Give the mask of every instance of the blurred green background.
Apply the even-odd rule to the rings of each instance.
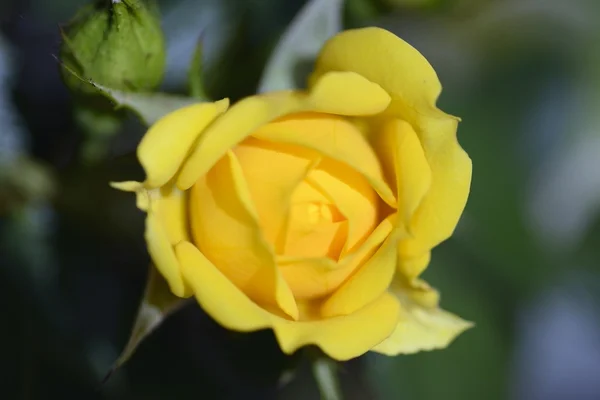
[[[444,86],[439,107],[462,118],[458,138],[474,162],[473,183],[469,202],[455,235],[433,252],[433,261],[424,278],[441,291],[443,307],[477,324],[445,350],[391,358],[370,354],[342,365],[340,372],[346,399],[467,400],[473,399],[560,400],[600,399],[600,118],[600,2],[592,0],[346,0],[343,12],[343,27],[375,25],[389,29],[420,50],[434,66]],[[129,113],[116,135],[97,138],[80,126],[75,101],[61,81],[58,62],[59,30],[86,1],[6,0],[0,3],[0,317],[0,399],[80,398],[89,399],[311,399],[319,397],[305,360],[281,355],[270,331],[244,334],[225,331],[194,305],[172,315],[104,385],[100,383],[127,340],[144,286],[149,261],[143,240],[143,214],[134,210],[131,196],[109,188],[107,182],[142,175],[133,153],[145,128]],[[233,100],[256,93],[264,68],[278,41],[305,3],[299,0],[166,0],[159,2],[167,45],[167,71],[161,88],[172,93],[186,93],[188,68],[199,36],[203,43],[204,89],[211,98],[229,97]],[[298,77],[311,59],[296,59]],[[105,146],[100,156],[90,158],[90,146]],[[311,31],[299,39],[313,40]]]

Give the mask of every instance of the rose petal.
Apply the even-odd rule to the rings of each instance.
[[[274,329],[278,342],[285,353],[290,354],[303,346],[311,344],[317,345],[329,356],[338,360],[346,360],[357,357],[363,354],[368,350],[389,336],[396,324],[399,308],[397,300],[391,294],[384,293],[373,301],[354,313],[349,315],[307,322],[293,322],[280,319],[275,320]]]
[[[332,72],[323,76],[311,89],[311,101],[314,110],[322,110],[325,112],[333,114],[351,116],[374,115],[386,109],[390,102],[390,95],[378,85],[353,72]]]
[[[397,194],[398,208],[403,226],[410,233],[412,219],[414,214],[429,190],[431,183],[431,170],[418,137],[411,125],[404,121],[397,119],[392,119],[386,123],[376,135],[376,149],[388,177],[388,181],[393,184]]]
[[[274,316],[264,310],[251,300],[227,277],[218,269],[190,242],[182,241],[175,248],[177,257],[181,265],[182,272],[186,282],[190,285],[197,300],[204,310],[215,319],[218,323],[226,328],[239,331],[251,331],[271,327]]]
[[[166,231],[158,215],[149,208],[146,220],[145,238],[147,245],[148,251],[156,267],[168,283],[172,293],[179,297],[189,297],[191,294],[190,289],[183,280],[179,263],[175,255],[174,250]]]
[[[315,86],[322,75],[337,71],[347,71],[356,73],[384,89],[391,97],[390,111],[400,112],[399,116],[410,115],[410,123],[418,113],[427,118],[436,117],[440,118],[449,117],[435,107],[435,102],[441,91],[441,85],[434,70],[425,58],[415,49],[407,43],[390,32],[380,28],[370,27],[359,29],[347,30],[331,38],[322,49],[317,59],[314,72],[310,79],[310,83]]]
[[[437,304],[437,292],[421,281],[417,281],[416,285],[409,287],[404,284],[396,284],[393,290],[400,303],[400,312],[397,326],[392,335],[375,347],[373,351],[388,355],[409,354],[424,350],[432,350],[446,347],[460,334],[473,326],[473,324],[439,308]]]
[[[290,208],[286,223],[286,234],[283,250],[277,254],[289,257],[326,257],[337,261],[347,241],[348,233],[348,222],[330,197],[308,182],[306,178],[296,188],[291,197]],[[314,168],[306,174],[308,175],[313,172]]]
[[[385,110],[389,101],[377,85],[353,73],[332,73],[323,75],[314,86],[314,92],[295,92],[291,91],[277,92],[249,97],[238,102],[212,124],[199,139],[191,155],[183,166],[177,181],[177,187],[186,191],[198,178],[206,173],[226,152],[262,126],[287,114],[310,111],[348,115],[370,115]],[[349,98],[341,101],[339,89],[345,85],[343,93]]]
[[[250,198],[249,190],[240,165],[234,153],[230,151],[213,168],[194,185],[190,198],[191,226],[195,242],[203,254],[213,263],[239,288],[246,293],[255,301],[266,306],[276,307],[294,319],[298,319],[298,311],[293,295],[276,266],[272,246],[266,241],[260,227],[258,215]]]
[[[310,219],[310,208],[303,205],[301,206],[292,207],[287,233],[285,246],[283,254],[287,256],[308,257],[327,257],[333,259],[337,259],[346,241],[348,229],[348,221],[313,223]]]
[[[145,186],[149,188],[157,188],[167,183],[176,173],[195,140],[216,117],[227,110],[229,103],[228,98],[212,103],[200,103],[185,107],[168,114],[152,125],[143,138],[137,150],[138,158],[147,175]]]
[[[441,86],[434,70],[423,56],[411,46],[391,33],[379,28],[365,28],[342,32],[327,42],[319,55],[311,82],[316,82],[322,75],[337,71],[352,71],[379,85],[390,94],[392,100],[385,114],[401,118],[412,126],[419,137],[432,173],[431,189],[418,208],[410,230],[414,237],[403,241],[400,252],[406,257],[418,257],[451,235],[466,203],[471,179],[471,161],[458,143],[456,137],[457,119],[440,111],[435,104],[441,90]]]
[[[385,241],[369,259],[361,265],[351,277],[345,282],[328,298],[324,302],[321,309],[322,317],[328,317],[351,314],[376,298],[386,291],[392,281],[397,264],[397,250],[398,240],[407,234],[400,229],[394,227],[396,216],[394,215],[389,217],[377,228],[381,231],[374,233],[385,237]]]
[[[185,283],[181,275],[179,264],[176,259],[172,245],[189,238],[186,219],[186,196],[170,184],[158,189],[146,189],[142,183],[131,181],[127,182],[111,183],[111,186],[120,190],[136,192],[138,208],[147,212],[145,234],[148,251],[156,267],[168,283],[172,292],[178,297],[187,297],[191,295],[190,289]]]
[[[364,297],[359,293],[347,293],[343,289],[346,284],[342,285],[352,273],[368,261],[393,230],[395,216],[391,216],[382,221],[362,245],[337,263],[329,258],[278,257],[278,263],[282,273],[297,298],[302,299],[320,298],[335,291],[332,297],[339,295],[340,301],[333,299],[330,306],[324,310],[330,316],[344,314],[335,311],[344,307],[346,301],[348,302],[347,309],[366,297]],[[375,270],[379,272],[385,272],[375,289],[379,289],[379,285],[384,285],[383,289],[378,291],[377,296],[371,297],[371,301],[384,291],[392,278],[395,266],[395,260],[390,263],[375,266]],[[346,298],[357,295],[357,299],[347,301]],[[365,301],[359,306],[363,306],[369,302]],[[392,249],[394,256],[396,250]],[[355,310],[361,307],[354,307]],[[389,279],[385,278],[389,274]]]
[[[290,205],[290,200],[297,187],[311,170],[317,165],[320,159],[320,155],[313,151],[294,146],[263,141],[250,137],[233,149],[241,166],[266,239],[275,245],[279,252],[284,247],[285,234],[285,224]]]
[[[171,244],[174,245],[183,240],[189,240],[188,221],[188,198],[187,193],[181,191],[171,184],[160,187],[159,195],[155,204],[155,209],[168,237]]]
[[[457,143],[455,134],[457,121],[448,119],[444,120],[439,119],[421,123],[424,131],[432,134],[420,135],[432,173],[432,180],[430,189],[416,211],[412,221],[410,230],[412,237],[407,239],[400,244],[400,255],[406,258],[421,257],[432,248],[452,235],[465,206],[469,192],[472,172],[470,159]]]
[[[421,273],[425,270],[429,263],[431,258],[431,252],[428,251],[420,256],[412,258],[406,258],[405,256],[399,255],[398,262],[398,268],[406,277],[410,279],[418,277]]]
[[[309,173],[307,181],[327,195],[340,212],[348,220],[348,237],[342,252],[342,256],[352,251],[364,241],[377,225],[378,211],[378,197],[365,179],[353,169],[344,164],[328,159],[324,159],[317,168]]]
[[[311,258],[307,257],[293,257],[283,256],[277,258],[278,265],[285,280],[298,300],[316,299],[330,293],[352,272],[348,269],[339,268],[335,261],[326,257]]]
[[[391,206],[395,206],[396,200],[390,188],[385,182],[380,164],[375,153],[368,142],[357,128],[349,121],[339,117],[313,113],[305,113],[303,114],[296,114],[263,126],[254,133],[255,137],[265,140],[302,146],[316,151],[351,167],[363,175],[383,200]]]
[[[397,300],[391,295],[385,294],[352,315],[315,321],[292,321],[281,318],[262,309],[241,291],[223,274],[191,243],[184,241],[176,245],[176,251],[186,282],[192,287],[197,300],[204,310],[223,326],[229,329],[241,331],[250,331],[273,327],[278,342],[285,353],[290,354],[305,345],[313,344],[318,346],[333,359],[346,360],[363,354],[390,335],[395,326],[399,308]]]

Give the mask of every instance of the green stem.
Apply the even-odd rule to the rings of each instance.
[[[312,357],[312,371],[321,395],[321,400],[342,400],[342,396],[338,380],[337,367],[336,363],[323,354],[316,357]]]

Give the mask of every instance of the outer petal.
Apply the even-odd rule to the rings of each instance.
[[[222,159],[203,177],[194,185],[191,195],[191,225],[195,242],[204,255],[216,265],[232,282],[256,301],[266,306],[276,307],[294,319],[298,319],[298,310],[292,293],[276,266],[273,250],[262,234],[257,213],[252,203],[243,172],[233,152],[229,151],[226,157]]]
[[[157,194],[155,208],[171,244],[174,245],[183,240],[189,240],[190,236],[188,226],[188,193],[183,192],[176,188],[173,184],[169,184],[160,188]]]
[[[395,326],[399,309],[397,300],[393,296],[386,294],[352,315],[311,322],[301,322],[286,320],[268,312],[253,302],[213,265],[202,254],[193,244],[184,241],[177,245],[176,250],[186,280],[193,289],[197,300],[207,313],[226,328],[241,331],[249,331],[272,327],[283,351],[290,354],[304,345],[316,344],[332,357],[339,360],[346,360],[363,354],[390,335]]]
[[[398,267],[403,274],[409,279],[416,278],[425,270],[429,263],[431,258],[431,252],[427,252],[418,257],[408,258],[400,255],[398,261]]]
[[[344,31],[330,40],[324,47],[318,59],[311,82],[318,81],[319,77],[332,71],[353,71],[378,84],[390,94],[392,101],[384,114],[401,118],[412,126],[419,137],[432,172],[431,190],[422,202],[410,226],[414,239],[406,240],[401,247],[403,255],[413,257],[420,256],[431,248],[451,235],[466,203],[471,179],[471,162],[456,140],[457,119],[442,112],[435,105],[441,86],[434,70],[423,56],[411,46],[391,33],[378,27]]]
[[[315,344],[331,357],[338,360],[347,360],[361,355],[389,336],[395,326],[399,309],[397,300],[391,295],[387,293],[383,294],[364,307],[349,315],[308,322],[293,322],[277,319],[274,326],[275,334],[284,353],[290,354],[304,345]]]
[[[377,85],[353,73],[326,73],[316,82],[314,91],[309,93],[286,91],[250,97],[240,101],[230,108],[228,112],[216,120],[199,139],[189,158],[183,167],[177,181],[177,186],[185,191],[192,186],[197,179],[208,171],[226,152],[263,125],[273,120],[291,113],[310,111],[358,116],[375,114],[385,110],[390,99]],[[342,102],[337,101],[342,82],[346,83],[343,94],[348,97]]]
[[[398,211],[401,217],[400,221],[407,231],[411,231],[411,219],[430,188],[431,182],[431,170],[418,137],[411,125],[404,121],[398,119],[394,119],[385,123],[377,135],[375,146],[381,160],[389,182],[393,184],[396,190],[398,202]]]
[[[404,231],[392,228],[396,220],[395,216],[391,216],[380,225],[379,229],[386,224],[388,235],[384,242],[379,248],[348,280],[323,303],[321,310],[323,317],[329,317],[339,315],[349,315],[375,299],[387,290],[393,278],[397,263],[397,244],[400,238],[406,235]]]
[[[145,238],[147,245],[148,251],[158,270],[168,283],[173,294],[180,297],[186,297],[190,294],[183,280],[178,262],[166,231],[163,226],[157,214],[149,209],[146,221]]]
[[[313,113],[306,113],[293,115],[281,120],[263,126],[254,133],[254,137],[275,142],[293,144],[316,150],[320,153],[350,166],[363,175],[383,200],[391,206],[396,206],[396,200],[390,188],[385,182],[380,164],[376,154],[358,129],[348,120],[338,117]]]
[[[451,236],[459,220],[466,203],[470,188],[472,168],[471,161],[467,155],[457,144],[455,135],[457,121],[436,119],[423,123],[424,129],[432,134],[423,136],[421,138],[432,173],[432,181],[430,189],[417,210],[411,222],[411,232],[413,237],[400,244],[400,254],[405,257],[421,257],[433,247]]]
[[[372,115],[380,112],[386,109],[390,102],[390,95],[378,85],[372,83],[360,75],[353,72],[332,72],[328,74],[326,79],[320,79],[313,87],[310,94],[311,98],[312,108],[316,110],[320,110],[328,113],[342,115]]]
[[[204,310],[223,326],[229,329],[241,331],[252,331],[270,327],[275,316],[269,313],[252,301],[241,291],[220,271],[190,242],[182,241],[176,247],[177,258],[181,264],[183,276],[188,284],[192,287],[195,297]]]
[[[138,158],[146,173],[147,177],[145,185],[150,188],[157,188],[167,183],[177,172],[193,143],[202,132],[217,116],[225,111],[229,104],[228,98],[212,103],[199,103],[176,110],[157,121],[148,131],[142,140],[137,151]]]
[[[336,71],[352,71],[381,86],[392,98],[390,108],[399,113],[401,117],[410,116],[407,120],[412,123],[420,112],[425,118],[436,117],[443,118],[447,116],[436,108],[435,102],[441,90],[441,85],[434,70],[425,58],[415,49],[407,43],[393,34],[383,29],[372,27],[345,31],[335,36],[326,43],[317,59],[315,71],[310,80],[316,85],[321,75]]]
[[[173,246],[180,241],[189,238],[186,217],[187,196],[172,185],[168,184],[159,189],[145,189],[143,184],[138,182],[122,182],[110,184],[115,188],[126,191],[135,191],[137,196],[137,204],[140,209],[147,212],[145,234],[148,251],[156,267],[168,283],[173,294],[180,297],[187,297],[191,295],[190,289],[183,280],[178,262],[174,253]]]
[[[436,291],[421,281],[416,281],[409,285],[398,279],[393,289],[401,305],[399,314],[398,323],[392,335],[375,347],[373,351],[388,355],[409,354],[424,350],[432,350],[446,347],[461,333],[473,326],[470,322],[465,321],[456,316],[437,307],[438,296]]]
[[[111,186],[120,190],[136,193],[136,202],[139,209],[147,212],[151,207],[159,219],[162,226],[166,233],[170,243],[174,245],[180,241],[189,239],[188,218],[187,214],[188,198],[187,194],[179,190],[171,183],[164,186],[159,189],[145,189],[143,183],[132,181],[125,182],[111,183]]]

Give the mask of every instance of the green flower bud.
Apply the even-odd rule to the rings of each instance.
[[[104,86],[124,91],[149,91],[158,86],[162,79],[165,63],[165,43],[158,16],[153,7],[149,7],[140,0],[102,0],[86,7],[78,13],[63,33],[63,41],[60,51],[62,61],[66,67],[72,69],[82,78],[91,80]],[[75,92],[94,93],[94,89],[74,76],[64,67],[62,71],[66,85]]]

